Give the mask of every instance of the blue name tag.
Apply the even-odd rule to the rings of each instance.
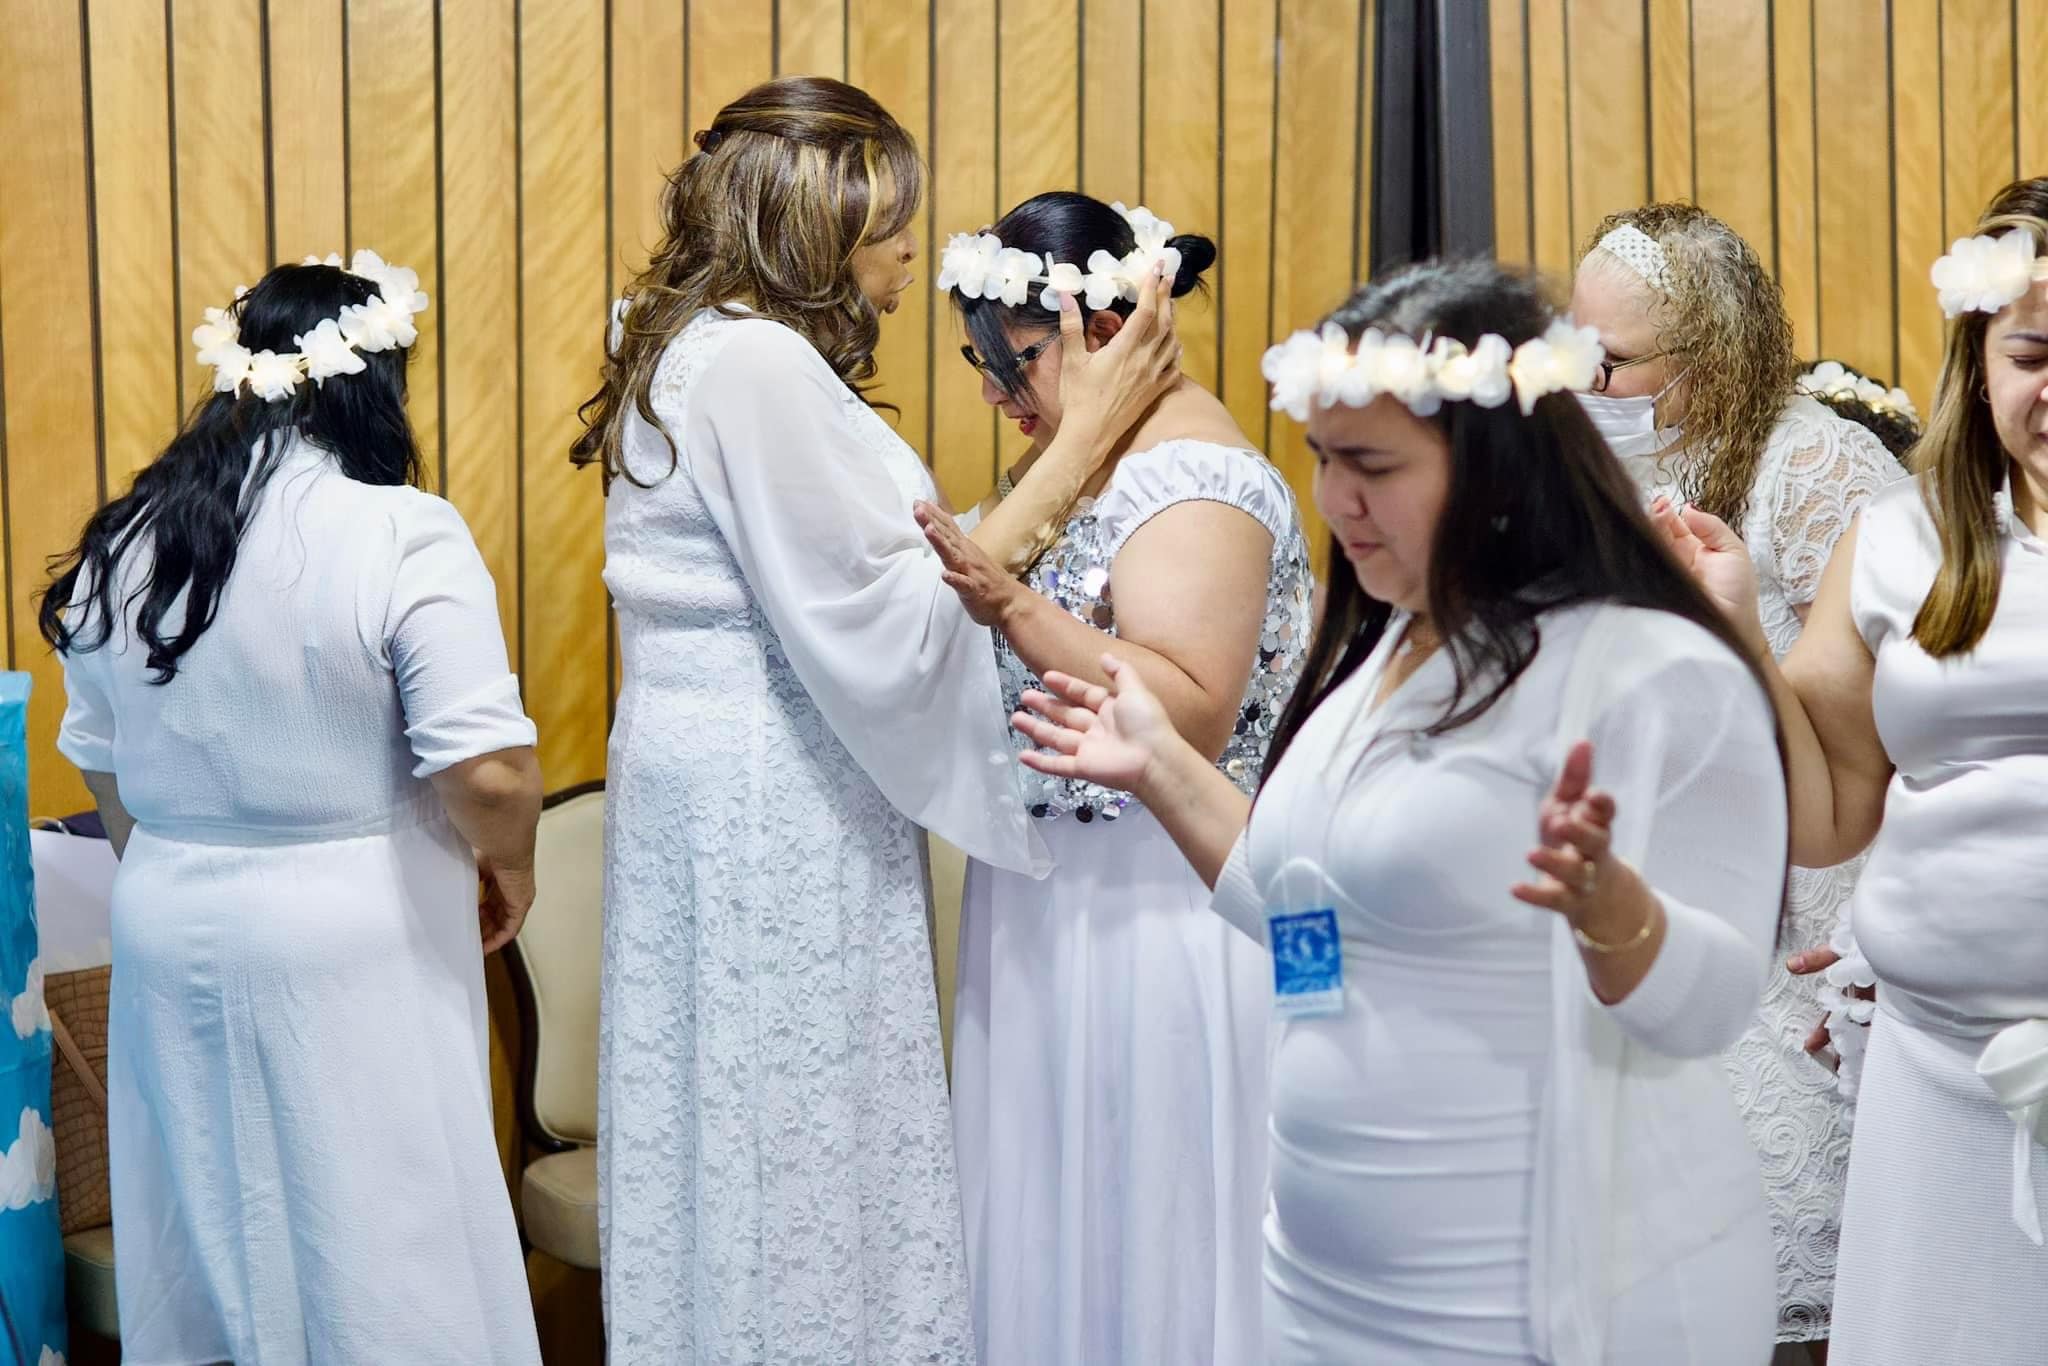
[[[1334,1015],[1343,1011],[1342,942],[1334,909],[1267,913],[1267,936],[1274,967],[1275,1011],[1283,1017]]]

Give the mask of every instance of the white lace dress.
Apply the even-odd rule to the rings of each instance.
[[[619,612],[625,673],[610,745],[600,1082],[600,1183],[607,1325],[612,1366],[673,1366],[687,1362],[964,1363],[973,1360],[954,1160],[928,936],[929,891],[921,825],[998,866],[1043,872],[1046,855],[1025,817],[1006,735],[990,634],[969,622],[911,517],[912,500],[934,494],[924,466],[796,333],[768,320],[704,314],[672,340],[653,384],[653,409],[681,452],[675,470],[661,432],[635,417],[625,437],[628,472],[607,494],[607,580]]]
[[[1731,1082],[1763,1164],[1777,1248],[1781,1341],[1805,1341],[1828,1337],[1844,1183],[1850,1150],[1849,1113],[1830,1072],[1803,1052],[1802,1042],[1823,1012],[1817,978],[1794,976],[1781,967],[1785,956],[1828,942],[1845,911],[1862,863],[1860,859],[1833,869],[1791,871],[1784,940],[1770,975],[1758,1021],[1725,1057]],[[1835,543],[1868,498],[1905,472],[1873,434],[1806,396],[1791,399],[1769,440],[1740,530],[1757,570],[1762,623],[1774,655],[1783,658],[1803,628],[1797,610],[1812,601]],[[1653,455],[1623,459],[1647,496],[1683,497],[1681,470]]]

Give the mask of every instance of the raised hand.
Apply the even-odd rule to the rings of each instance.
[[[1653,525],[1663,533],[1673,554],[1740,631],[1752,629],[1758,621],[1758,596],[1755,569],[1741,538],[1718,518],[1689,504],[1675,505],[1660,496],[1649,510]]]
[[[1110,341],[1095,352],[1088,351],[1079,308],[1069,295],[1061,295],[1060,325],[1062,358],[1059,393],[1066,423],[1079,419],[1113,438],[1128,430],[1179,378],[1182,348],[1174,327],[1171,280],[1160,267],[1141,290],[1136,309]]]
[[[1025,766],[1054,777],[1086,780],[1120,791],[1138,791],[1163,750],[1181,741],[1159,700],[1144,685],[1134,668],[1106,654],[1101,662],[1112,683],[1108,689],[1055,671],[1045,676],[1045,691],[1027,691],[1022,698],[1024,709],[1012,717],[1012,726],[1042,749],[1021,754]]]
[[[1511,891],[1521,901],[1563,914],[1576,926],[1599,918],[1603,876],[1610,864],[1611,828],[1617,810],[1612,796],[1592,788],[1593,750],[1591,743],[1582,740],[1571,748],[1552,788],[1538,809],[1539,847],[1529,853],[1527,862],[1543,876],[1533,882],[1516,885]]]
[[[971,618],[982,626],[1000,626],[1009,608],[1026,589],[966,534],[949,513],[929,502],[917,502],[913,513],[927,540],[942,561],[944,582],[957,593]]]

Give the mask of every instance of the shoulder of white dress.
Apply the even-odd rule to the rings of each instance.
[[[1117,466],[1109,486],[1096,504],[1096,516],[1108,523],[1125,526],[1126,536],[1149,518],[1178,503],[1204,501],[1223,503],[1251,515],[1278,540],[1298,526],[1298,514],[1292,492],[1281,475],[1265,456],[1249,448],[1197,439],[1173,438],[1125,457]]]

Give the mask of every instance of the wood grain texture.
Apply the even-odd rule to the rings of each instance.
[[[689,145],[684,123],[685,28],[683,7],[674,0],[610,0],[613,37],[609,97],[612,215],[611,292],[618,296],[646,264],[663,237],[661,202],[667,179],[694,148]]]
[[[777,75],[817,75],[845,79],[849,42],[847,16],[848,0],[773,0],[777,8],[774,68]]]
[[[932,169],[933,242],[923,275],[935,280],[937,254],[950,234],[975,231],[993,222],[998,213],[996,174],[997,114],[996,5],[993,0],[930,0],[938,51],[952,56],[936,65],[930,137],[925,147]],[[964,338],[955,312],[943,297],[934,297],[930,317],[930,444],[927,454],[941,488],[954,507],[969,507],[988,494],[996,480],[998,417],[980,397],[979,384],[958,353]],[[1012,427],[1000,425],[1009,447],[1022,446]]]
[[[349,176],[345,160],[347,91],[344,82],[344,10],[347,0],[265,0],[268,30],[271,201],[271,227],[278,262],[346,250]],[[355,5],[354,22],[373,46],[379,42],[375,31],[385,14],[375,6]],[[400,16],[399,37],[418,39],[417,25]],[[362,71],[372,85],[387,85],[387,76]],[[431,63],[431,15],[429,11],[427,62]],[[423,108],[431,120],[431,90]]]
[[[1568,278],[1577,258],[1579,245],[1572,219],[1572,177],[1564,0],[1526,0],[1527,24],[1529,135],[1529,190],[1533,228],[1531,246],[1536,267],[1558,279]]]
[[[1810,357],[1820,348],[1820,227],[1818,222],[1814,64],[1815,24],[1813,0],[1783,0],[1774,7],[1770,69],[1774,71],[1776,198],[1774,251],[1765,259],[1778,272],[1799,353]],[[1761,250],[1762,239],[1749,234],[1772,225],[1757,223],[1755,197],[1744,193],[1742,171],[1724,148],[1728,137],[1746,137],[1754,148],[1757,131],[1736,114],[1700,131],[1701,201],[1727,217]],[[1695,100],[1703,99],[1710,82],[1725,79],[1718,65],[1711,78],[1702,64]],[[1715,176],[1710,185],[1706,172],[1709,146],[1714,149]]]
[[[1649,92],[1645,79],[1646,35],[1642,0],[1574,0],[1567,9],[1569,128],[1572,239],[1581,247],[1605,215],[1642,204],[1651,197],[1649,158]]]
[[[1133,202],[1141,195],[1139,164],[1141,142],[1145,135],[1142,93],[1148,69],[1144,33],[1148,11],[1147,0],[1086,0],[1081,7],[1080,61],[1081,119],[1080,189],[1102,200]],[[1165,17],[1165,10],[1154,0],[1150,12]]]
[[[1153,0],[1157,21],[1146,23],[1145,65],[1147,70],[1171,74],[1171,78],[1146,81],[1144,119],[1146,153],[1143,180],[1136,199],[1176,226],[1177,231],[1215,238],[1221,208],[1218,179],[1220,129],[1217,114],[1221,78],[1219,20],[1222,0]],[[1184,346],[1183,369],[1193,380],[1213,390],[1218,384],[1219,341],[1212,271],[1203,292],[1184,296],[1176,305],[1175,320]]]
[[[2013,66],[2012,0],[1941,0],[1944,197],[1947,238],[1968,235],[1993,194],[2017,175]],[[2038,104],[2043,92],[2038,89],[2027,92],[2030,102]],[[2036,166],[2032,174],[2048,169]]]
[[[1885,0],[1816,0],[1817,29],[1828,36],[1815,46],[1815,97],[1827,116],[1818,121],[1816,160],[1819,214],[1820,316],[1817,350],[1869,374],[1888,375],[1896,369],[1892,302],[1884,268],[1894,248],[1890,218],[1889,93],[1883,81],[1869,80],[1869,72],[1885,68],[1886,44]]]
[[[1221,335],[1219,393],[1244,432],[1263,449],[1270,448],[1268,389],[1260,370],[1261,357],[1274,336],[1270,286],[1275,265],[1273,151],[1277,86],[1277,0],[1224,0],[1222,166],[1222,190],[1216,294]]]
[[[1648,0],[1647,11],[1650,152],[1650,195],[1657,200],[1693,199],[1697,192],[1694,170],[1693,0]],[[1718,13],[1709,2],[1708,23],[1718,23]]]
[[[1895,283],[1897,375],[1892,377],[1929,412],[1944,343],[1944,324],[1928,272],[1946,247],[1941,160],[1940,49],[1937,12],[1926,6],[1894,6],[1892,18],[1892,162],[1895,227],[1893,273]]]
[[[1529,127],[1527,57],[1524,35],[1526,0],[1489,0],[1489,47],[1495,213],[1495,253],[1504,262],[1527,264],[1533,260],[1529,216]]]
[[[849,11],[849,80],[869,91],[922,146],[931,122],[930,0],[856,0]],[[939,241],[932,217],[934,198],[929,180],[913,226],[923,251],[913,267],[918,281],[901,297],[897,311],[883,320],[877,353],[877,399],[895,407],[882,412],[905,440],[921,452],[929,452],[931,357],[930,319],[936,300],[932,283],[938,272]],[[958,374],[947,368],[943,376],[957,385],[967,376],[964,365]]]

